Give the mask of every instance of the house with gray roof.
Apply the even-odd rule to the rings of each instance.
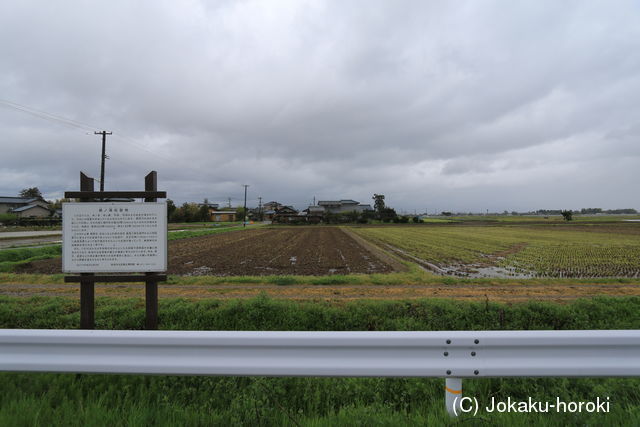
[[[0,214],[6,214],[4,213],[14,214],[21,218],[35,217],[42,218],[51,216],[51,211],[47,202],[40,198],[8,197],[0,197]]]

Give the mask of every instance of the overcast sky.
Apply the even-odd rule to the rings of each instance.
[[[106,190],[142,190],[144,174],[157,169],[160,187],[177,203],[204,200],[242,204],[243,184],[249,184],[249,205],[272,200],[302,208],[317,199],[353,199],[370,204],[373,193],[384,193],[388,205],[411,212],[555,209],[574,209],[584,207],[640,207],[640,4],[635,1],[261,1],[52,1],[2,0],[0,12],[0,196],[16,195],[22,188],[38,186],[48,199],[61,198],[64,191],[79,189],[79,170],[100,178],[100,139],[93,130],[114,131],[107,141]],[[69,122],[8,107],[7,101],[74,121]]]

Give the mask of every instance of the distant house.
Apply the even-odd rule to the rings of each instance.
[[[284,205],[280,203],[274,201],[270,201],[262,205],[262,208],[263,212],[270,211],[275,211],[283,207]]]
[[[365,211],[373,211],[371,205],[367,204],[361,204],[357,201],[349,199],[341,199],[343,200],[329,201],[318,201],[317,206],[309,206],[309,213],[313,208],[314,212],[319,212],[318,208],[322,208],[323,213],[334,213],[336,214],[350,212],[356,212],[361,213]]]
[[[237,220],[237,212],[232,210],[224,210],[210,209],[211,220],[217,222],[233,222]]]
[[[281,206],[279,209],[275,210],[272,216],[272,221],[282,223],[293,222],[297,221],[301,219],[299,214],[297,210],[290,206]]]
[[[325,210],[324,207],[318,206],[309,206],[308,208],[303,211],[306,213],[306,221],[310,223],[318,223],[322,221]]]
[[[37,204],[32,204],[21,207],[12,209],[10,213],[17,215],[18,218],[46,218],[51,216],[51,211],[47,208],[45,208]]]
[[[261,208],[256,208],[255,213],[255,217],[259,217],[262,216],[263,220],[268,221],[273,221],[278,211],[284,208],[288,208],[293,209],[289,206],[286,206],[281,203],[275,201],[271,201],[266,203],[262,204]]]
[[[51,216],[52,213],[47,202],[40,198],[8,197],[0,197],[0,214],[6,214],[4,213],[14,214],[19,218],[43,218]]]

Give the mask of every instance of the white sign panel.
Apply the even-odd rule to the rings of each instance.
[[[167,212],[166,203],[106,203],[63,203],[63,271],[72,273],[99,272],[164,272],[167,268]]]

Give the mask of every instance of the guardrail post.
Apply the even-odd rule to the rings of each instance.
[[[447,411],[451,417],[457,417],[460,412],[460,401],[462,397],[462,378],[445,378],[445,402]]]

